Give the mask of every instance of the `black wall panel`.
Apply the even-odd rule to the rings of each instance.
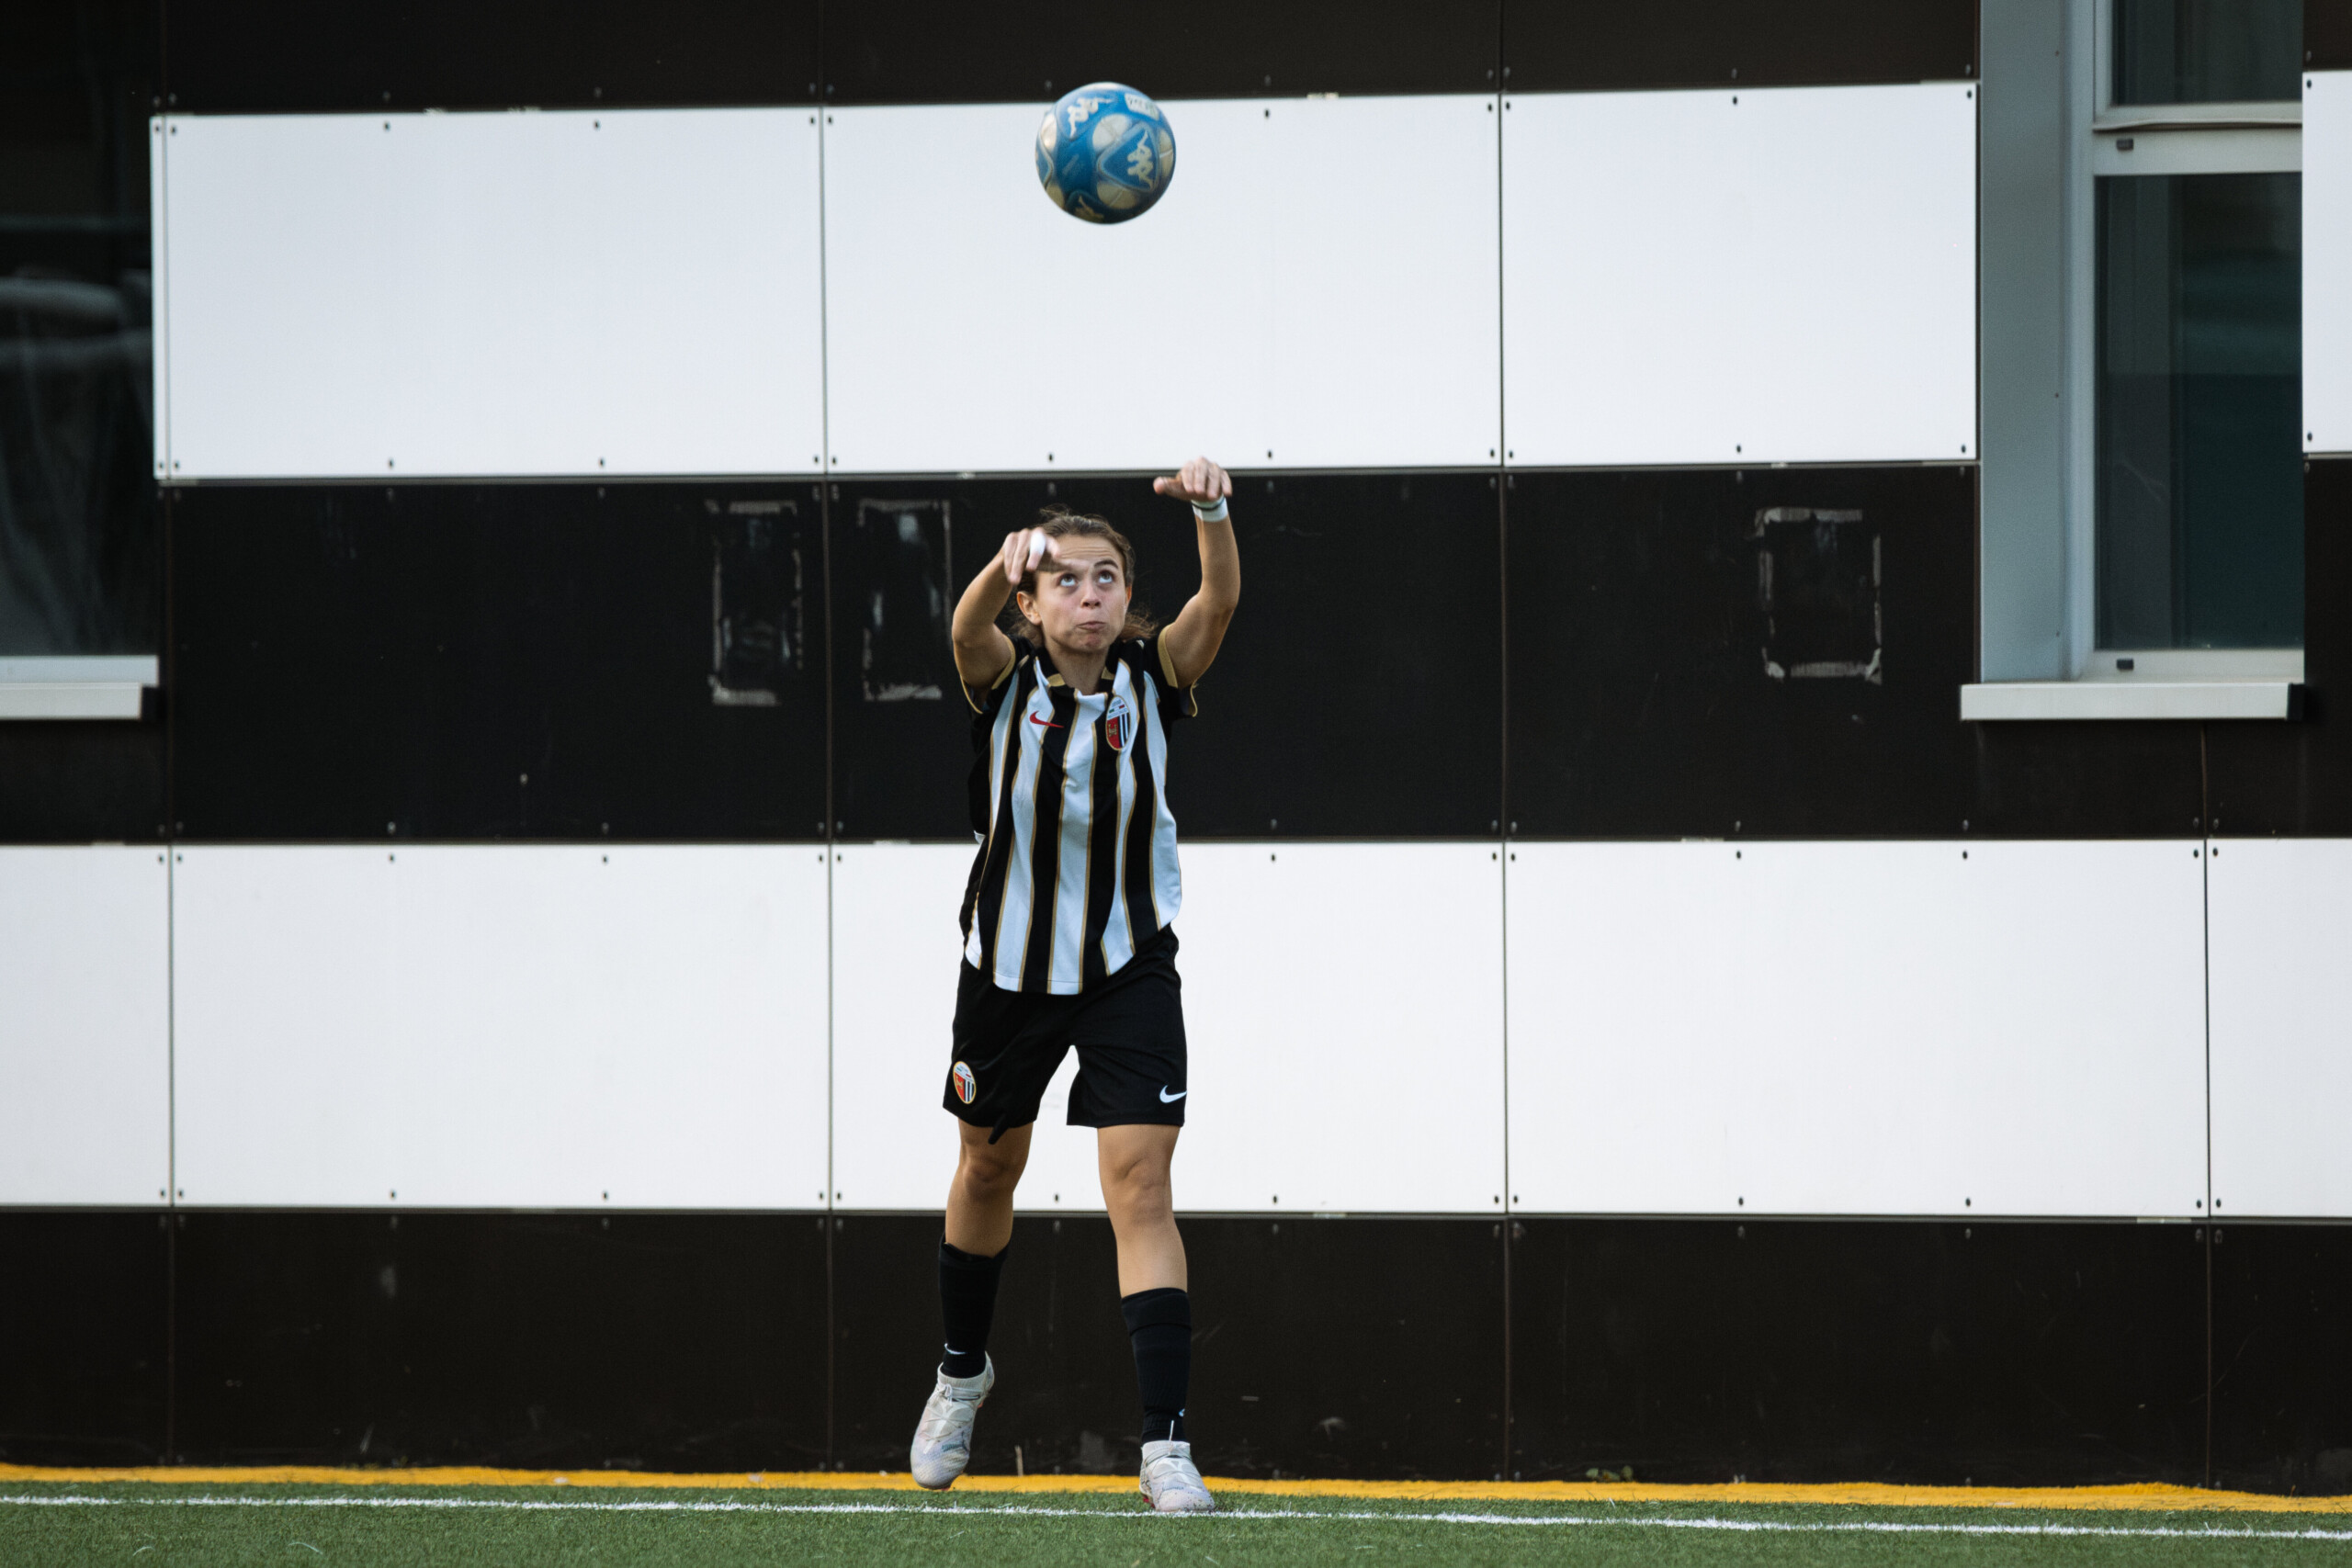
[[[2202,745],[2199,726],[2182,722],[2026,722],[1986,723],[1969,727],[1975,761],[1972,831],[2015,837],[2086,838],[2192,837],[2204,829]]]
[[[1975,74],[1977,26],[1976,0],[1651,0],[1634,6],[1609,0],[1507,0],[1503,55],[1513,91],[1621,90],[1739,85],[1745,86],[1890,83],[1960,79]]]
[[[1244,583],[1241,607],[1200,693],[1201,716],[1180,726],[1171,741],[1170,799],[1186,838],[1457,837],[1494,832],[1499,791],[1499,556],[1492,477],[1478,474],[1254,476],[1240,480],[1233,505]],[[850,839],[969,839],[966,785],[971,757],[971,712],[956,692],[944,624],[912,617],[945,612],[1008,534],[1053,503],[1109,516],[1136,545],[1138,598],[1164,621],[1173,618],[1199,584],[1197,537],[1188,507],[1154,495],[1146,479],[840,480],[833,501],[836,816]],[[910,671],[935,669],[936,696]]]
[[[2213,1483],[2233,1489],[2341,1495],[2352,1492],[2352,1361],[2345,1354],[2347,1324],[2352,1324],[2352,1225],[2248,1224],[2242,1222],[2213,1227]]]
[[[1513,1471],[1527,1479],[1583,1476],[1595,1468],[1667,1483],[1847,1479],[1953,1485],[2200,1480],[2204,1440],[2204,1251],[2200,1227],[2070,1224],[1978,1224],[1796,1221],[1532,1220],[1519,1224],[1513,1260]]]
[[[83,1211],[0,1212],[0,1462],[121,1465],[158,1462],[167,1451],[171,1238],[162,1213]]]
[[[2205,812],[2198,728],[2183,724],[1961,724],[1958,689],[1975,676],[1975,471],[1972,467],[1520,472],[1509,481],[1510,819],[1528,837],[2123,837],[2194,835]]]
[[[199,487],[181,493],[175,527],[175,829],[195,840],[651,839],[753,840],[820,837],[824,812],[822,522],[814,484]]]
[[[178,1215],[177,1456],[188,1462],[481,1463],[496,1465],[724,1471],[818,1468],[824,1455],[826,1266],[822,1223],[812,1215],[575,1215],[190,1212]]]
[[[1494,89],[1500,6],[1493,0],[1450,5],[1442,0],[1317,0],[1273,6],[1239,0],[1199,0],[1171,7],[1131,8],[1053,0],[1015,8],[961,6],[954,0],[871,0],[868,4],[827,6],[825,18],[825,80],[831,101],[844,103],[1011,101],[1044,103],[1091,81],[1117,80],[1166,98],[1487,92]]]
[[[0,1214],[0,1341],[8,1346],[0,1358],[0,1462],[10,1464],[152,1464],[163,1459],[169,1424],[169,1359],[172,1355],[172,1243],[162,1214],[67,1210]]]
[[[16,720],[0,725],[0,843],[155,841],[164,837],[167,818],[165,728],[159,706],[143,721],[39,722]]]
[[[763,105],[808,102],[818,94],[818,0],[508,0],[485,5],[456,0],[171,0],[165,23],[170,107],[184,112],[238,113],[472,109]]]
[[[2205,727],[2215,833],[2352,836],[2352,459],[2311,461],[2305,465],[2305,699],[2301,719],[2294,722],[2215,722]]]
[[[2352,0],[2304,0],[2302,27],[2306,67],[2312,70],[2352,70]]]
[[[1477,1220],[1184,1220],[1195,1325],[1194,1377],[1187,1423],[1212,1473],[1456,1478],[1492,1474],[1501,1445],[1502,1252],[1498,1224]],[[1106,1219],[1021,1219],[1004,1270],[990,1349],[1001,1380],[977,1430],[974,1473],[1012,1473],[1016,1445],[1027,1472],[1132,1472],[1137,1463],[1140,1418],[1129,1341],[1118,1307],[1114,1246]],[[836,1461],[842,1469],[899,1469],[939,1354],[935,1217],[845,1217],[836,1221]]]
[[[1573,1477],[1604,1470],[1643,1480],[2052,1484],[2164,1481],[2273,1492],[2352,1492],[2352,1392],[2339,1348],[2352,1307],[2352,1225],[1526,1218],[1511,1224],[1507,1310],[1504,1224],[1484,1219],[1185,1218],[1196,1318],[1193,1431],[1212,1473],[1385,1478]],[[0,1461],[20,1463],[446,1463],[688,1471],[900,1470],[937,1355],[936,1215],[384,1213],[196,1211],[164,1213],[0,1213],[0,1330],[17,1348],[0,1382]],[[1131,1472],[1139,1416],[1107,1221],[1074,1216],[1018,1221],[991,1344],[1001,1381],[978,1431],[975,1472]]]
[[[1958,720],[1958,687],[1973,675],[1975,484],[1972,468],[1850,468],[1517,473],[1509,491],[1510,817],[1523,837],[1956,836],[1973,811],[1972,738]]]

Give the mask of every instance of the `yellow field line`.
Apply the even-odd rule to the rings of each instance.
[[[1928,1487],[1870,1483],[1836,1484],[1429,1482],[1210,1478],[1211,1489],[1226,1493],[1329,1498],[1546,1502],[1788,1504],[1831,1506],[2352,1514],[2352,1496],[2280,1496],[2154,1484],[2069,1488]],[[0,1482],[137,1482],[189,1484],[296,1483],[358,1486],[554,1486],[753,1490],[914,1490],[906,1472],[752,1472],[681,1473],[610,1471],[532,1471],[461,1467],[415,1468],[228,1467],[71,1468],[0,1464]],[[1125,1475],[1044,1475],[1021,1477],[966,1476],[955,1491],[1053,1494],[1131,1492],[1136,1483]]]

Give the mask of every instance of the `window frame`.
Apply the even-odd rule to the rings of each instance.
[[[2101,177],[2218,174],[2301,173],[2301,98],[2290,102],[2118,105],[2114,101],[2115,0],[2074,0],[2069,10],[2069,77],[2065,203],[2067,412],[2067,678],[2128,683],[2135,677],[2177,682],[2303,681],[2304,648],[2199,649],[2098,646],[2097,641],[2098,182]],[[2128,674],[2116,661],[2132,660]]]

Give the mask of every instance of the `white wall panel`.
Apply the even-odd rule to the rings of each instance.
[[[820,850],[798,846],[192,847],[175,867],[178,1185],[191,1204],[585,1207],[817,1207],[826,1173],[826,871]]]
[[[2306,73],[2301,131],[2302,271],[2302,399],[2307,452],[2352,453],[2352,72]]]
[[[1962,459],[1975,456],[1975,105],[1971,85],[1928,85],[1515,96],[1504,113],[1505,323],[1509,450],[1521,466]]]
[[[1191,1106],[1177,1169],[1177,1202],[1186,1210],[1498,1213],[1501,1195],[1503,1099],[1500,866],[1485,844],[1191,844],[1184,848],[1185,907],[1179,921],[1192,1076]]]
[[[1185,906],[1179,927],[1192,1095],[1176,1167],[1176,1201],[1183,1211],[1498,1212],[1502,1171],[1501,924],[1499,870],[1490,849],[1469,844],[1205,844],[1184,846]],[[939,1105],[950,1056],[958,939],[954,919],[972,855],[965,846],[842,846],[835,881],[835,1184],[842,1207],[933,1209],[942,1204],[954,1164],[955,1129]],[[1019,1201],[1024,1212],[1100,1211],[1093,1134],[1063,1122],[1075,1053],[1047,1089]]]
[[[2210,874],[2211,1024],[2212,1188],[2217,1213],[2228,1215],[2352,1218],[2352,841],[2301,840],[2227,840],[2216,846]]]
[[[1148,468],[1202,450],[1237,466],[1346,468],[1475,464],[1489,461],[1498,435],[1495,109],[1485,97],[1428,97],[1191,103],[1167,105],[1179,146],[1176,177],[1154,210],[1125,225],[1091,226],[1057,212],[1037,186],[1031,147],[1043,106],[897,107],[832,110],[826,117],[826,184],[831,457],[842,470],[919,471]],[[921,211],[908,207],[909,170],[922,170]]]
[[[170,1177],[169,871],[155,848],[0,848],[0,1204],[156,1204]]]
[[[952,1056],[952,1031],[961,947],[958,910],[974,854],[971,845],[838,845],[833,885],[833,1184],[841,1206],[857,1209],[942,1209],[955,1167],[957,1141],[954,1119],[941,1106]],[[1059,1130],[1058,1118],[1050,1118],[1041,1145]]]
[[[2108,1215],[2199,1214],[2205,1181],[2201,858],[2193,842],[1519,844],[1509,868],[1511,1186],[1521,1208],[1559,1212]]]
[[[812,471],[822,431],[819,132],[811,110],[727,110],[174,118],[167,121],[163,256],[171,470],[177,478],[656,474]]]

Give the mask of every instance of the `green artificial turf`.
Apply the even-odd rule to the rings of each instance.
[[[1720,1564],[2292,1564],[2352,1562],[2352,1517],[1791,1506],[1594,1506],[1227,1496],[1227,1511],[1209,1518],[1155,1518],[1135,1499],[1091,1495],[923,1496],[899,1492],[833,1492],[20,1483],[0,1488],[0,1562],[12,1568],[94,1563],[514,1564],[737,1564],[1105,1565],[1109,1568],[1229,1568],[1322,1563],[1575,1564],[1713,1568]]]

